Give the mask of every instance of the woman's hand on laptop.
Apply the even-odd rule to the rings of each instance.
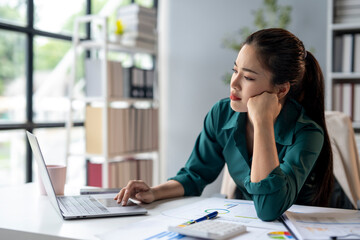
[[[129,198],[133,198],[139,201],[146,203],[150,203],[156,200],[153,192],[152,190],[144,181],[140,180],[132,180],[128,182],[127,186],[121,189],[119,193],[115,196],[114,200],[116,200],[120,205],[120,203],[124,206],[126,205],[129,199]]]

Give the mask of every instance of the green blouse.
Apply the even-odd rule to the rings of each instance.
[[[226,162],[230,174],[245,199],[253,200],[259,218],[267,221],[276,219],[292,205],[299,197],[304,202],[310,202],[314,194],[306,193],[302,196],[298,196],[318,157],[322,148],[324,137],[322,128],[307,116],[302,106],[292,99],[287,100],[274,125],[275,139],[280,165],[269,174],[266,179],[256,183],[250,182],[250,176],[252,157],[249,158],[246,145],[245,129],[247,114],[233,111],[230,106],[230,98],[218,101],[206,116],[203,129],[197,139],[193,150],[185,166],[178,172],[176,176],[169,179],[175,180],[181,183],[185,191],[185,196],[199,196],[206,185],[214,181],[218,176]]]

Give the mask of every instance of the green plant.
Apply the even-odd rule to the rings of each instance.
[[[286,29],[291,21],[291,16],[292,6],[279,6],[277,0],[263,0],[263,6],[256,10],[251,13],[254,17],[254,21],[253,23],[255,27],[251,29],[248,27],[244,27],[239,30],[235,35],[225,37],[222,42],[224,47],[231,49],[237,52],[239,51],[241,47],[243,42],[251,33],[261,29],[269,28],[274,27],[282,28]],[[225,84],[229,84],[231,79],[232,74],[226,73],[223,77],[223,81]]]

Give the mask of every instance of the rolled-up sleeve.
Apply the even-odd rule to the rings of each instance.
[[[250,181],[250,175],[245,179],[244,184],[247,191],[252,194],[257,213],[259,218],[266,221],[271,221],[276,219],[294,203],[302,187],[310,173],[321,151],[324,139],[323,133],[321,129],[315,128],[308,126],[296,133],[294,144],[286,147],[286,152],[280,161],[280,165],[271,172],[266,178],[259,182],[254,183]]]
[[[169,180],[175,180],[181,183],[185,191],[184,196],[200,196],[206,185],[214,181],[221,171],[224,165],[224,160],[222,154],[222,148],[216,140],[216,129],[219,112],[217,104],[215,105],[207,115],[204,121],[203,129],[196,141],[192,152],[187,162],[184,167],[180,169],[176,176],[168,179]]]

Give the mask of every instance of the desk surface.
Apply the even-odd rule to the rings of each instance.
[[[2,239],[33,239],[40,240],[44,239],[48,240],[57,239],[98,239],[95,235],[103,234],[115,231],[120,228],[129,225],[145,220],[151,219],[151,217],[159,216],[162,212],[196,202],[205,199],[200,197],[186,197],[168,200],[163,200],[148,204],[142,204],[148,211],[147,215],[136,216],[118,217],[77,220],[64,220],[59,216],[50,203],[46,196],[41,196],[36,183],[31,183],[14,187],[0,188],[2,194],[0,200],[1,207],[0,216],[0,235]],[[239,239],[254,239],[256,233],[256,240],[265,239],[271,239],[266,235],[271,229],[248,228],[248,233]],[[71,194],[76,195],[76,190],[67,187],[66,192],[67,195]],[[275,231],[282,231],[286,230],[284,226],[276,227]]]
[[[150,204],[143,205],[148,211],[148,215],[121,217],[117,217],[77,220],[63,220],[56,212],[46,197],[39,194],[38,188],[36,183],[31,183],[13,187],[0,188],[1,192],[0,204],[1,208],[0,215],[0,235],[6,239],[97,239],[94,234],[101,234],[118,228],[122,226],[149,218],[149,216],[155,216],[161,213],[162,211],[193,202],[192,198],[183,198],[171,200],[158,201]]]

